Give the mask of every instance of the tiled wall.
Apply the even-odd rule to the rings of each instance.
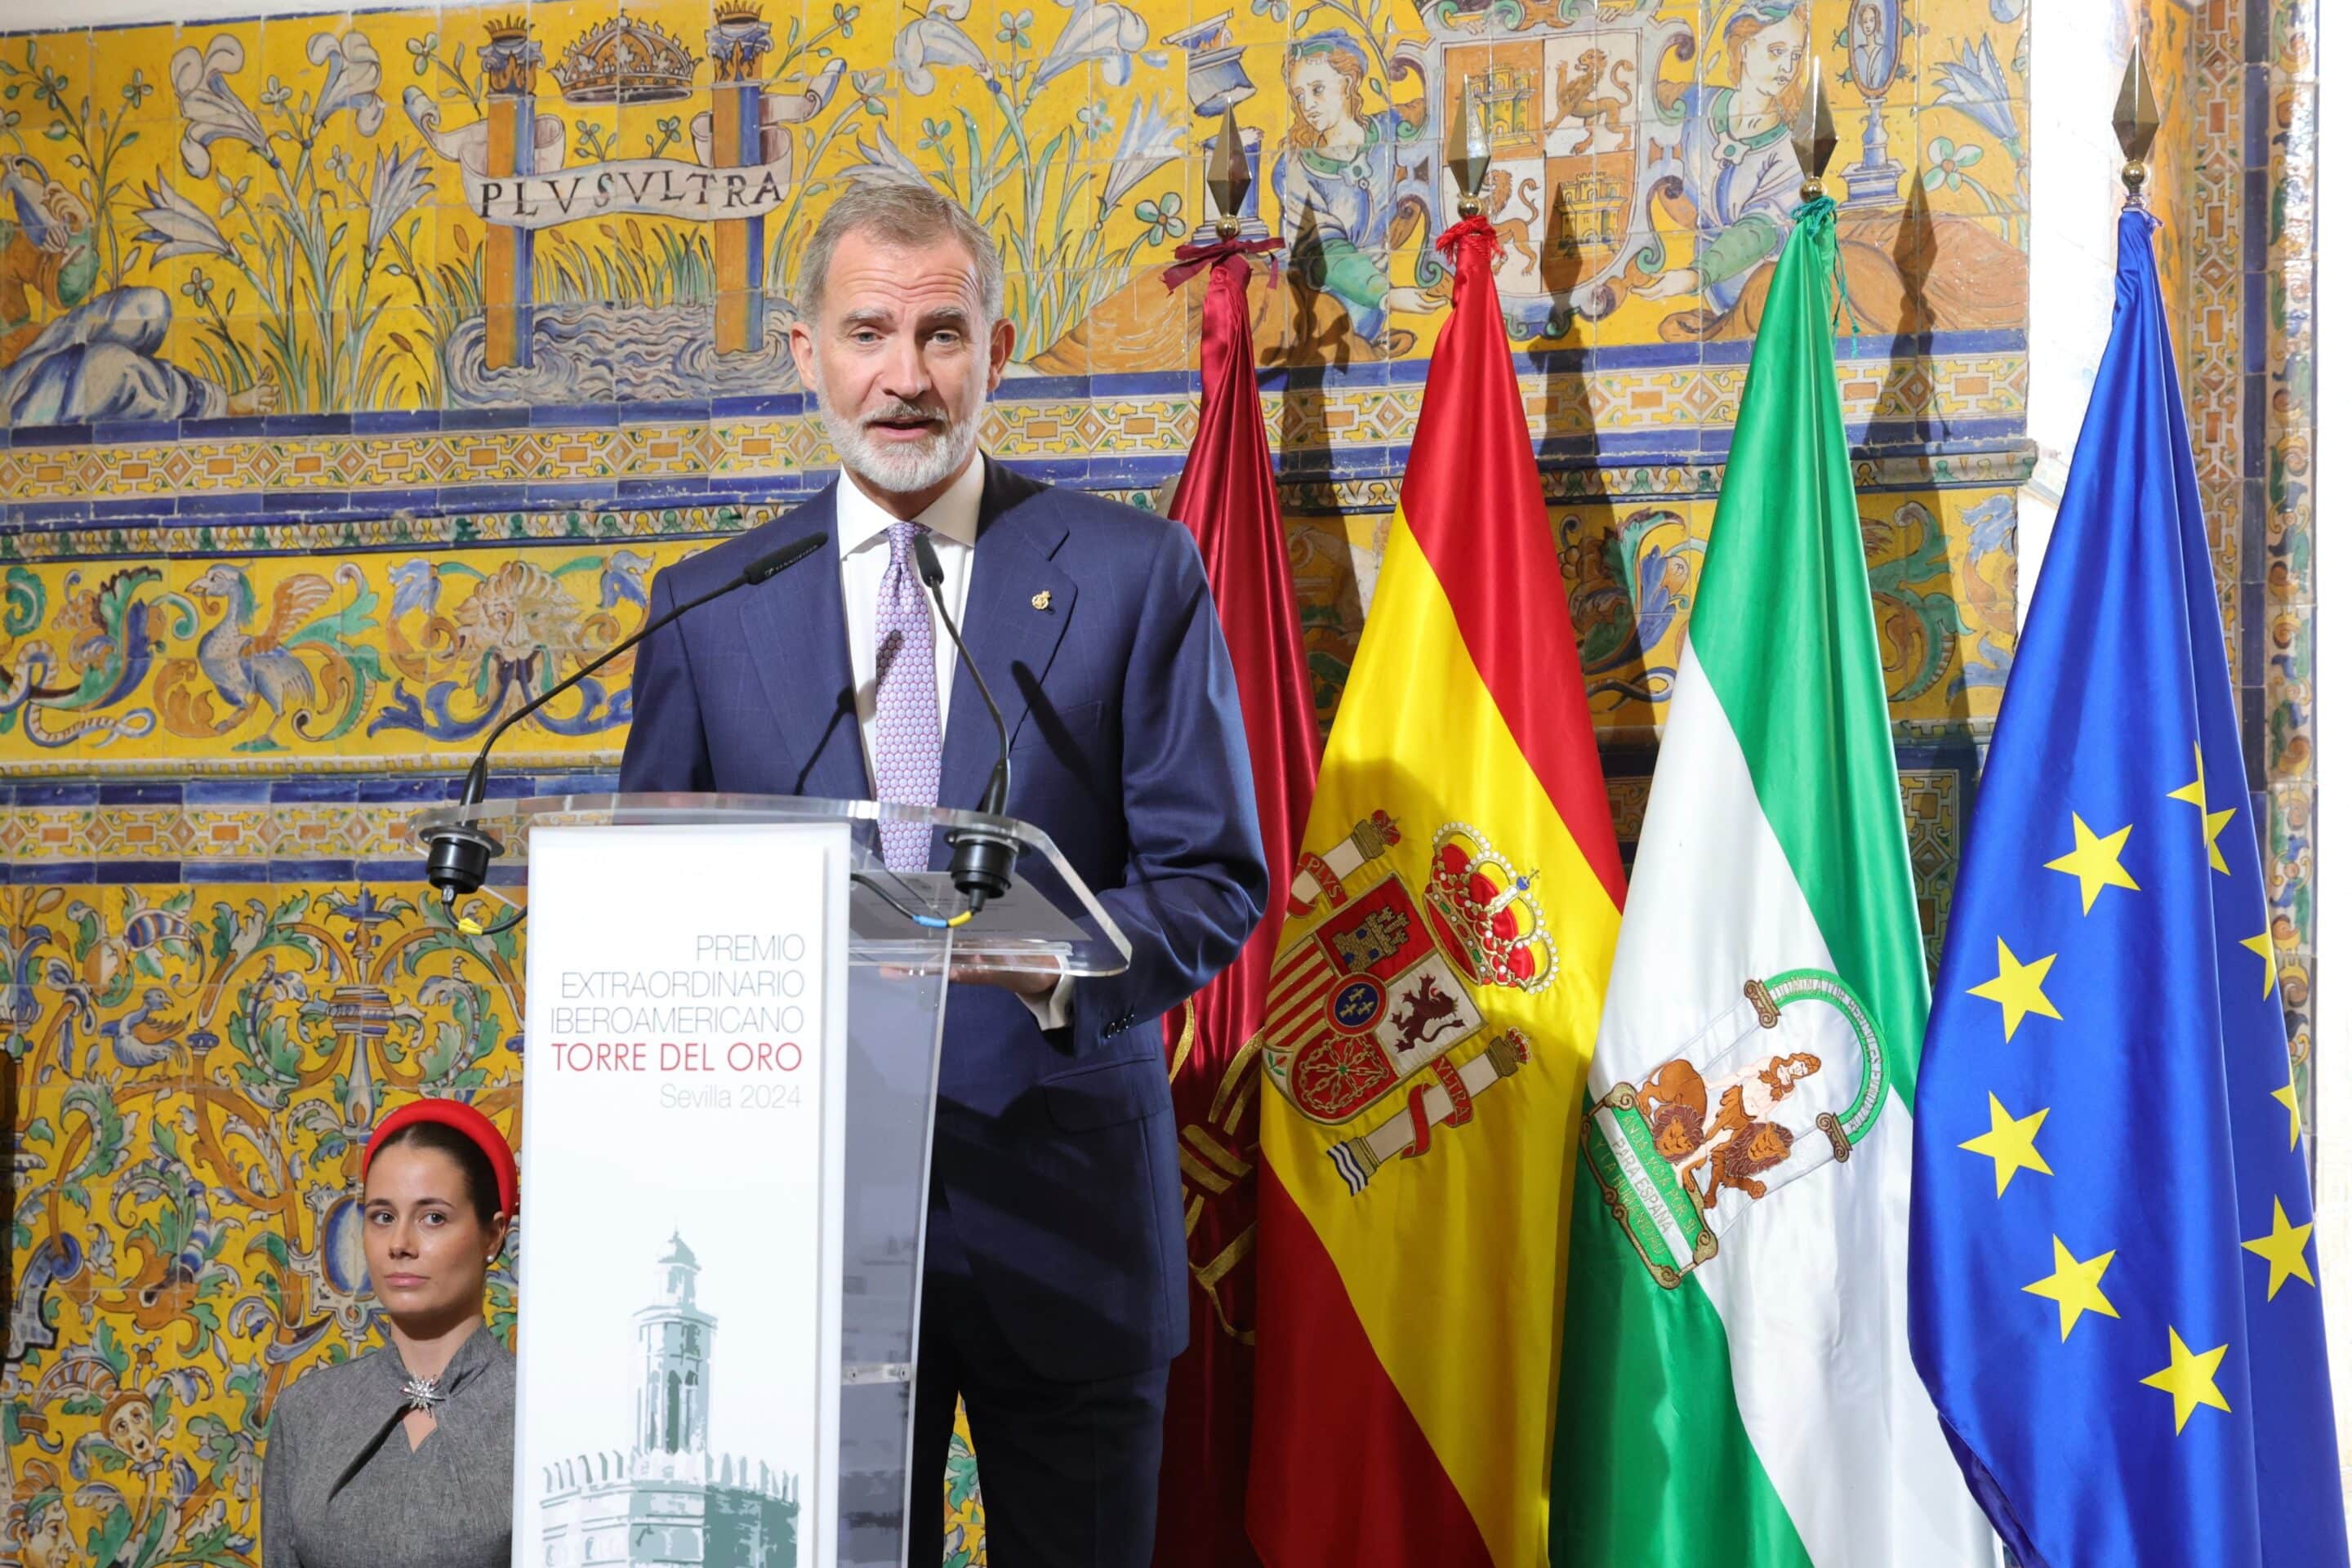
[[[2188,284],[2187,388],[2199,473],[2234,655],[2246,759],[2265,837],[2274,945],[2299,1089],[2310,1090],[2311,997],[2317,969],[2312,918],[2315,824],[2313,643],[2315,539],[2311,509],[2315,94],[2313,0],[2248,0],[2207,5],[2196,15],[2193,91],[2197,141],[2186,226],[2196,261]]]
[[[357,1136],[386,1100],[421,1090],[467,1093],[511,1124],[519,952],[451,938],[423,920],[397,814],[439,797],[490,722],[639,621],[653,571],[809,493],[831,458],[781,345],[797,243],[831,193],[866,169],[911,170],[969,203],[1007,253],[1020,362],[983,426],[989,450],[1048,478],[1148,503],[1191,439],[1199,284],[1170,292],[1156,274],[1204,218],[1200,153],[1230,101],[1255,163],[1255,213],[1293,245],[1258,292],[1257,351],[1319,710],[1328,718],[1352,654],[1442,313],[1440,130],[1475,92],[1495,128],[1504,295],[1622,837],[1633,839],[1745,372],[1748,337],[1794,193],[1739,184],[1787,145],[1775,62],[1821,54],[1846,140],[1834,164],[1853,311],[1839,346],[1927,930],[1938,942],[1975,769],[2015,645],[2015,492],[2027,473],[2025,0],[1276,0],[913,6],[559,0],[0,36],[0,1027],[19,1074],[5,1420],[12,1553],[29,1565],[250,1559],[257,1436],[285,1379],[369,1334],[351,1198]],[[2200,376],[2266,331],[2243,289],[2293,270],[2256,245],[2209,287],[2207,223],[2240,223],[2284,144],[2213,134],[2201,110],[2167,132],[2168,267]],[[752,218],[613,212],[522,233],[469,206],[464,160],[495,174],[514,140],[539,140],[543,205],[606,174],[648,197],[715,163],[760,164]],[[2294,29],[2258,0],[2259,58],[2234,1],[2149,3],[2145,26],[2168,98],[2217,103],[2258,68],[2280,81]],[[626,663],[507,739],[520,790],[593,786],[610,775],[626,721]],[[2234,554],[2263,443],[2235,416],[2200,428],[2224,574],[2254,602],[2294,604],[2293,535]],[[2269,725],[2264,777],[2289,801],[2293,732]],[[2273,810],[2284,920],[2300,887]],[[968,1554],[981,1549],[969,1490],[952,1490]],[[609,64],[625,44],[639,66],[616,102]]]

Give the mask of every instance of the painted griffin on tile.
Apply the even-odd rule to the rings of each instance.
[[[333,582],[314,573],[294,574],[276,584],[266,620],[247,568],[224,562],[198,575],[180,603],[192,618],[210,617],[196,643],[194,659],[167,659],[158,679],[157,694],[166,728],[173,734],[197,739],[227,736],[266,709],[268,721],[260,732],[235,744],[236,752],[282,751],[278,728],[289,721],[297,738],[315,744],[339,737],[355,723],[380,669],[373,651],[357,640],[373,626],[373,595],[358,566],[348,562],[338,568]],[[339,584],[348,603],[334,607]]]
[[[0,610],[0,736],[21,725],[24,737],[42,749],[104,745],[119,737],[136,739],[152,732],[157,719],[152,707],[123,707],[146,679],[157,644],[151,626],[154,602],[140,595],[163,574],[149,565],[108,574],[85,591],[79,573],[66,578],[61,608],[54,623],[47,620],[46,587],[40,576],[22,566],[11,566],[6,575],[5,610]]]

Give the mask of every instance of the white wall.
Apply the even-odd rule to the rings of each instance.
[[[332,4],[331,0],[0,0],[0,33],[55,29],[70,25],[97,26],[169,20],[197,22],[290,14],[340,14],[348,10],[384,8],[380,6],[348,6]]]
[[[2112,127],[2113,89],[2085,90],[2084,83],[2119,83],[2134,35],[2126,0],[2070,1],[2033,7],[2028,110],[2032,162],[2030,204],[2028,433],[2041,449],[2037,465],[2019,497],[2019,591],[2021,617],[2030,604],[2111,325],[2122,154]]]
[[[2330,1362],[2347,1491],[2352,1494],[2352,969],[2341,961],[2315,964],[2315,1128],[2317,1172],[2316,1245],[2329,1324]],[[2315,290],[2316,401],[2314,458],[2315,648],[2315,698],[2352,703],[2352,633],[2343,611],[2352,604],[2352,552],[2346,547],[2343,519],[2352,510],[2352,458],[2336,460],[2352,441],[2352,309],[2330,309],[2322,289]],[[2352,25],[2329,26],[2316,14],[2319,82],[2340,84],[2336,112],[2320,112],[2315,250],[2320,279],[2345,276],[2345,258],[2352,258],[2352,102],[2340,89],[2352,81]],[[2339,868],[2332,861],[2331,825],[2352,843],[2352,829],[2338,821],[2352,805],[2352,790],[2337,796],[2326,788],[2331,778],[2352,775],[2352,738],[2323,719],[2315,725],[2315,911],[2310,939],[2315,954],[2352,952],[2352,853]],[[2352,23],[2352,15],[2339,5],[2334,13],[2339,24]]]

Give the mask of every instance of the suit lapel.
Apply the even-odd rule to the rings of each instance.
[[[1042,500],[1044,488],[990,460],[962,624],[967,647],[1002,708],[1009,732],[1016,742],[1071,619],[1077,596],[1076,584],[1053,560],[1068,533]],[[998,739],[982,696],[960,664],[950,700],[941,768],[940,800],[945,805],[966,809],[978,805],[998,753]]]
[[[782,753],[791,774],[783,783],[789,792],[831,799],[871,798],[856,717],[844,603],[835,502],[838,480],[786,516],[779,533],[790,536],[821,527],[834,541],[819,556],[742,593],[740,609],[747,647],[772,651],[753,662],[782,740]]]

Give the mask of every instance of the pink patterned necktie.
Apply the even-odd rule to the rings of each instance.
[[[876,613],[877,718],[874,744],[877,799],[928,806],[937,805],[941,752],[941,727],[936,667],[932,605],[912,563],[912,546],[921,524],[900,521],[888,527],[890,558],[881,583]],[[893,871],[918,871],[928,868],[932,831],[929,823],[885,822],[879,827],[885,863]]]

